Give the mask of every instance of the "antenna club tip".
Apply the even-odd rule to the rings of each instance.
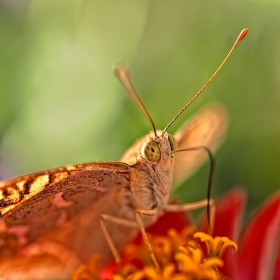
[[[239,42],[244,39],[249,31],[249,30],[250,29],[246,28],[242,30],[239,35],[237,41]]]
[[[120,78],[120,76],[125,75],[125,76],[129,75],[129,67],[127,63],[123,62],[119,62],[117,63],[113,66],[113,70],[114,74],[117,78]]]

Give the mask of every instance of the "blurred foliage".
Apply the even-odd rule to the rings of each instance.
[[[117,160],[121,155],[137,138],[151,130],[151,126],[128,97],[112,73],[112,65],[118,61],[127,61],[130,65],[135,83],[142,99],[159,129],[164,127],[198,90],[211,75],[227,53],[240,31],[247,26],[250,30],[248,36],[238,47],[222,71],[203,93],[169,130],[171,134],[193,113],[208,103],[217,102],[223,104],[228,111],[231,121],[227,139],[216,155],[217,166],[215,175],[213,195],[217,196],[234,186],[241,185],[248,189],[248,209],[250,214],[269,195],[279,188],[280,130],[280,38],[279,33],[280,19],[279,15],[280,5],[279,1],[195,1],[177,0],[173,1],[123,0],[116,1],[78,0],[56,0],[42,1],[0,0],[0,84],[1,100],[0,104],[1,176],[5,178],[67,164],[103,160]],[[175,195],[184,201],[193,201],[205,198],[208,166],[206,164],[200,171],[176,191]]]

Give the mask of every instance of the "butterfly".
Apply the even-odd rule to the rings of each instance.
[[[128,68],[121,66],[116,69],[116,74],[134,101],[150,121],[153,127],[153,131],[135,142],[124,154],[118,162],[104,161],[70,165],[39,172],[0,182],[0,278],[5,279],[64,279],[71,276],[72,272],[82,262],[86,262],[93,253],[99,253],[101,257],[101,263],[105,264],[114,257],[118,261],[118,251],[141,230],[145,240],[145,227],[154,223],[160,215],[169,210],[182,211],[180,207],[176,209],[168,203],[170,191],[174,183],[178,184],[196,170],[206,157],[204,151],[197,151],[190,153],[174,153],[183,148],[206,146],[213,150],[217,148],[225,133],[227,126],[227,115],[224,109],[218,105],[208,106],[182,126],[173,138],[166,130],[184,110],[186,105],[162,132],[156,129],[150,116],[139,97],[129,77]],[[205,200],[202,204],[206,206]]]

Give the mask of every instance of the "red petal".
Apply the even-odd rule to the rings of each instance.
[[[188,225],[192,225],[189,217],[187,213],[183,212],[176,212],[178,213],[170,212],[165,212],[165,214],[159,218],[157,222],[151,226],[147,228],[147,232],[154,234],[162,235],[166,235],[167,231],[171,228],[173,228],[177,230],[177,231],[181,231],[182,229]]]
[[[113,262],[111,263],[102,269],[101,270],[99,273],[101,279],[112,279],[114,272],[115,274],[118,270],[118,264],[117,266],[116,262]]]
[[[265,204],[256,212],[249,222],[241,236],[239,241],[240,247],[238,255],[238,269],[237,271],[238,275],[237,280],[258,279],[271,279],[276,259],[276,256],[279,244],[280,228],[280,192],[277,192],[269,198]],[[279,275],[279,268],[276,267],[277,271],[274,272]]]
[[[215,203],[216,210],[215,211],[215,215],[213,231],[212,236],[225,236],[234,241],[237,242],[237,240],[240,228],[240,225],[245,204],[246,194],[244,190],[240,188],[233,188],[226,194],[218,199]],[[222,257],[224,262],[224,266],[219,269],[225,276],[231,277],[233,276],[235,264],[233,256],[233,252],[230,248],[225,251]],[[199,224],[198,229],[207,233],[208,227],[207,222],[206,215],[204,215]]]
[[[280,244],[278,244],[278,251],[277,258],[275,264],[275,270],[273,275],[273,279],[275,280],[279,279],[278,280],[280,279]]]

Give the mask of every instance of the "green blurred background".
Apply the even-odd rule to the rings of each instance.
[[[208,103],[218,102],[224,105],[230,115],[230,128],[226,140],[216,155],[217,162],[213,193],[214,197],[226,192],[233,186],[241,185],[248,190],[247,218],[270,194],[279,189],[280,129],[280,3],[276,1],[185,1],[168,1],[126,0],[112,1],[52,0],[44,1],[0,0],[0,149],[1,179],[67,164],[104,160],[117,160],[125,150],[139,137],[151,130],[150,124],[132,102],[112,74],[112,67],[116,61],[127,61],[130,65],[134,81],[142,99],[159,129],[163,128],[199,89],[219,65],[242,29],[248,27],[250,31],[247,37],[238,47],[222,71],[203,93],[169,130],[172,134],[193,113]],[[184,201],[190,202],[205,198],[208,166],[206,164],[197,174],[177,189],[175,195]]]

